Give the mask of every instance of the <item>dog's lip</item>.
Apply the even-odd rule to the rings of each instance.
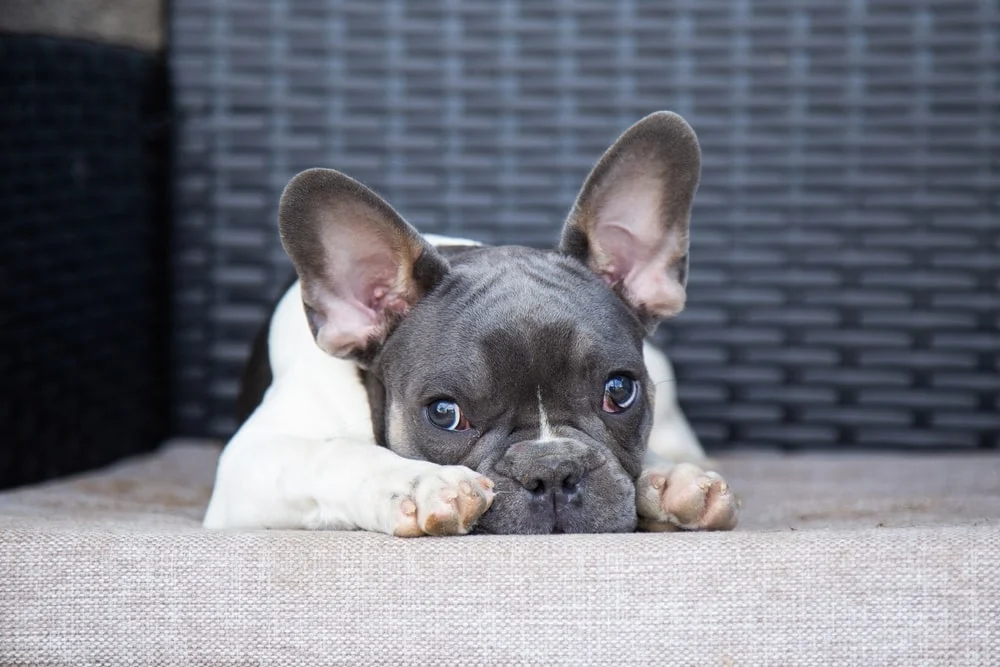
[[[478,524],[467,534],[474,535],[503,536],[508,535],[512,536],[525,535],[522,533],[496,533]],[[559,534],[557,535],[569,534],[559,522],[555,522],[548,533],[530,533],[536,535],[552,535]]]
[[[530,534],[535,535],[570,534],[577,531],[567,530],[558,517],[560,513],[556,508],[556,515],[550,528],[547,532],[517,533],[495,532],[482,525],[483,519],[491,514],[504,511],[498,507],[498,503],[493,502],[480,518],[468,534],[473,535],[490,535],[497,536]],[[497,496],[530,496],[531,492],[524,488],[515,480],[503,475],[504,487],[498,485]]]

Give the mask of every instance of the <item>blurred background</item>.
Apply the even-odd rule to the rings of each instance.
[[[682,405],[708,449],[735,447],[929,449],[997,448],[1000,443],[1000,8],[994,0],[704,0],[542,1],[184,0],[6,0],[0,16],[0,218],[4,226],[0,280],[4,301],[0,487],[63,474],[152,448],[169,435],[226,436],[231,432],[238,381],[252,338],[291,270],[276,238],[276,206],[282,187],[299,169],[333,166],[372,186],[423,231],[550,247],[588,169],[622,130],[650,111],[669,108],[684,115],[700,136],[705,166],[693,217],[689,308],[657,333],[676,366]]]

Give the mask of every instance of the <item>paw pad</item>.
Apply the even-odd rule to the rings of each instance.
[[[692,464],[683,463],[666,470],[645,470],[637,481],[637,506],[641,528],[653,531],[688,530],[729,530],[735,527],[738,520],[738,502],[723,478],[714,472],[707,472]]]
[[[465,468],[457,467],[446,467],[421,476],[412,483],[413,493],[399,504],[399,509],[402,516],[393,532],[396,536],[407,537],[423,535],[459,535],[468,533],[479,518],[491,505],[494,497],[492,481]]]

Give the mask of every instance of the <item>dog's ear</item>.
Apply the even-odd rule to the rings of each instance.
[[[586,179],[562,232],[560,251],[579,259],[605,280],[626,302],[650,329],[659,321],[680,312],[684,307],[688,260],[690,210],[700,177],[700,150],[695,132],[678,114],[660,111],[647,116],[628,129],[605,153]]]
[[[295,176],[285,188],[279,204],[279,231],[283,247],[291,259],[301,280],[302,296],[308,320],[318,346],[331,355],[354,359],[365,365],[389,335],[395,325],[449,270],[447,261],[387,203],[369,188],[334,170],[310,169]]]

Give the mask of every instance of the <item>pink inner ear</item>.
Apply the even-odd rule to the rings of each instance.
[[[409,265],[402,256],[406,252],[392,247],[392,241],[359,225],[341,229],[334,238],[329,238],[325,241],[327,276],[315,284],[314,307],[324,318],[317,335],[317,343],[324,351],[335,356],[345,356],[366,346],[371,340],[384,338],[390,313],[405,313],[409,306],[406,296],[405,267]]]
[[[600,209],[593,230],[595,271],[610,284],[622,283],[626,297],[634,308],[641,308],[658,318],[668,317],[682,311],[686,300],[686,292],[673,276],[675,262],[685,254],[686,238],[680,240],[665,227],[660,212],[660,184],[657,180],[640,176],[614,192]]]
[[[341,357],[346,356],[355,350],[362,349],[370,338],[378,334],[378,320],[374,311],[363,306],[360,302],[353,300],[336,300],[323,307],[325,318],[317,333],[316,341],[318,346],[330,355]]]
[[[659,318],[666,318],[677,314],[684,308],[686,301],[686,290],[671,276],[673,255],[663,251],[646,264],[637,264],[625,279],[626,294],[653,315]]]

